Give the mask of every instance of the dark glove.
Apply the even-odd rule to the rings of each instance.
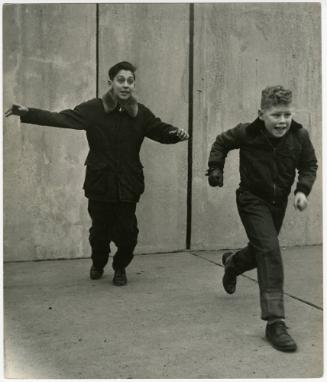
[[[210,186],[215,187],[217,186],[222,187],[223,185],[223,172],[219,168],[215,168],[213,169],[209,169],[208,172],[208,181]]]

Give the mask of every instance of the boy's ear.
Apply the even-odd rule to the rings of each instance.
[[[108,83],[109,88],[111,88],[112,84],[112,82],[109,78]]]
[[[263,112],[260,108],[258,111],[258,118],[262,120],[263,118],[262,119]]]

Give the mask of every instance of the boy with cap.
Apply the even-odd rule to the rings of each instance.
[[[126,268],[132,260],[134,249],[137,243],[138,230],[135,212],[137,203],[144,190],[144,180],[143,169],[139,155],[142,143],[145,137],[166,144],[172,144],[188,139],[188,134],[184,131],[162,121],[157,117],[145,106],[137,101],[134,95],[135,85],[135,73],[136,69],[131,63],[124,61],[118,63],[109,69],[108,92],[101,98],[96,98],[80,104],[73,109],[64,110],[58,113],[19,105],[14,105],[6,112],[6,116],[18,115],[24,123],[81,130],[85,130],[89,146],[89,152],[85,162],[86,166],[86,175],[84,185],[85,195],[88,199],[88,209],[92,222],[89,234],[89,239],[92,251],[92,265],[90,271],[90,279],[95,280],[101,278],[110,253],[110,241],[114,242],[118,249],[113,259],[112,266],[114,270],[113,285],[120,286],[127,284]]]
[[[307,131],[298,123],[293,120],[292,92],[281,86],[271,86],[262,90],[261,106],[256,120],[251,123],[241,124],[219,135],[212,146],[209,158],[208,179],[210,186],[223,186],[223,171],[226,156],[231,149],[239,149],[240,161],[240,184],[236,194],[238,211],[249,241],[248,246],[234,253],[228,252],[223,254],[222,260],[224,267],[223,285],[226,292],[230,294],[235,293],[237,276],[256,267],[260,292],[261,318],[267,321],[266,338],[278,350],[291,352],[297,349],[296,343],[288,333],[284,320],[283,281],[283,266],[278,237],[286,210],[289,194],[298,170],[298,180],[294,194],[294,207],[302,212],[308,205],[307,197],[311,190],[316,177],[317,165],[316,155]]]

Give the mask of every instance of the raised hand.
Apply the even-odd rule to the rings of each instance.
[[[13,104],[5,113],[5,117],[8,117],[12,115],[22,116],[26,114],[29,110],[26,106],[21,105],[17,104]]]

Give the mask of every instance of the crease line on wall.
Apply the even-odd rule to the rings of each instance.
[[[192,185],[193,153],[193,83],[194,61],[194,5],[192,2],[189,6],[189,58],[188,62],[189,66],[189,75],[188,98],[188,127],[189,131],[188,150],[188,163],[187,186],[187,200],[186,243],[186,249],[191,249],[192,216]]]
[[[96,41],[95,45],[96,53],[96,98],[98,98],[99,94],[99,5],[97,2],[96,7]]]

